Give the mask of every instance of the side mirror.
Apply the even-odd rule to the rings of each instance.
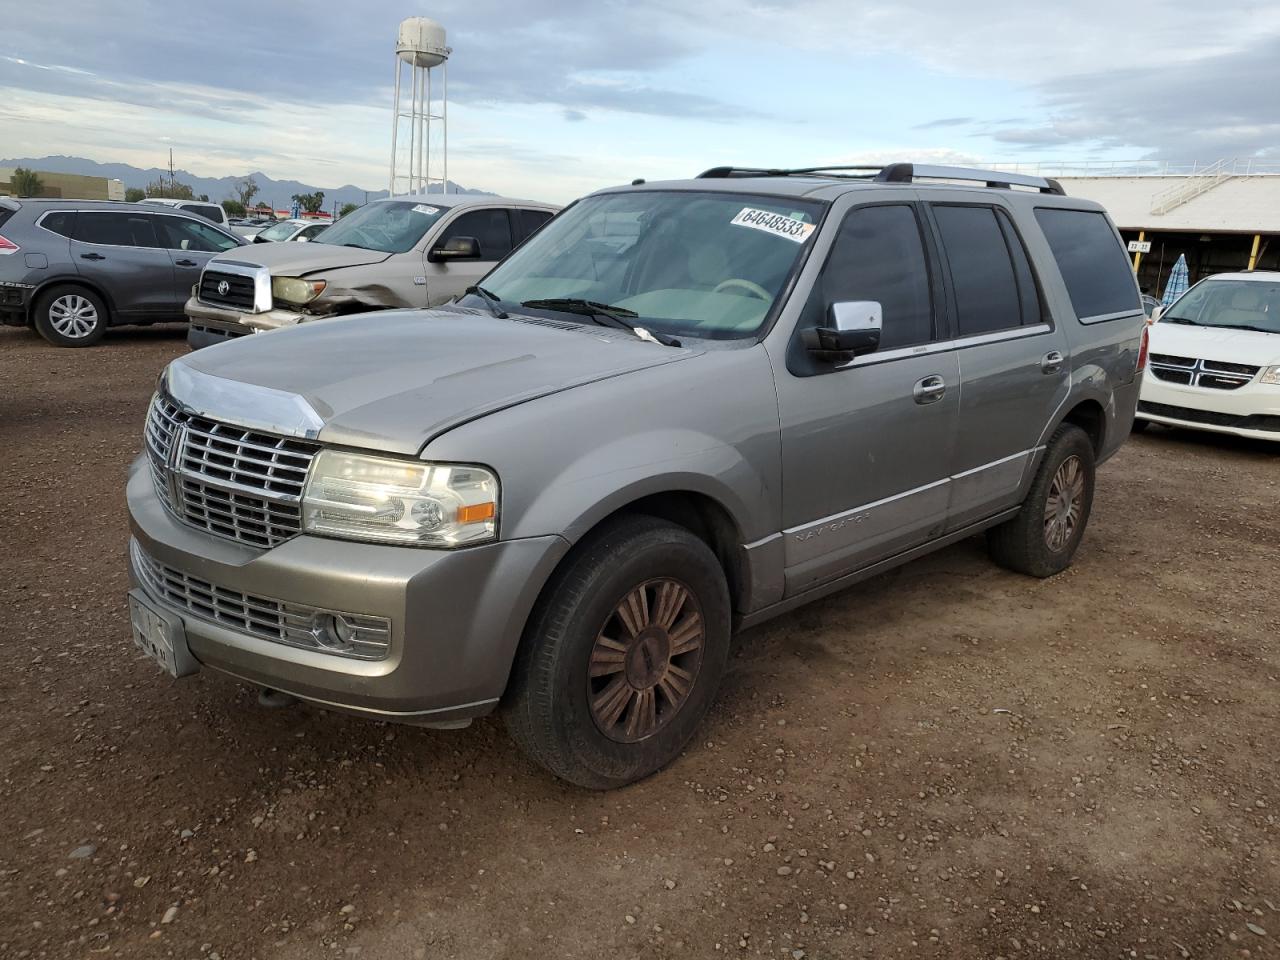
[[[831,304],[828,309],[827,325],[802,331],[802,343],[815,358],[832,363],[844,363],[857,356],[875,351],[879,347],[882,325],[882,307],[879,301],[845,301]]]
[[[295,242],[309,242],[311,238],[306,236],[299,236],[294,238]]]
[[[428,257],[429,262],[440,262],[456,260],[481,260],[481,252],[478,240],[472,237],[455,236],[436,246],[429,252]]]

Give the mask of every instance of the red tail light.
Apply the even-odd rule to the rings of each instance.
[[[0,236],[0,256],[15,253],[19,251],[20,247],[2,236]]]
[[[1136,370],[1139,374],[1144,371],[1147,365],[1148,356],[1150,325],[1143,325],[1142,335],[1140,349],[1138,357]]]

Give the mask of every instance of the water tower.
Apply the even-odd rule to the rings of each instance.
[[[390,190],[393,195],[405,193],[428,193],[437,183],[439,192],[448,192],[447,153],[447,63],[451,50],[447,45],[445,28],[431,19],[413,16],[400,22],[396,50],[395,93],[391,150]],[[407,107],[401,97],[407,86]],[[407,85],[401,80],[407,66]]]

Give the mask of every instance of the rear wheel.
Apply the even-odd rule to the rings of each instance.
[[[1019,513],[1012,519],[987,532],[990,555],[998,564],[1014,571],[1042,578],[1061,572],[1069,566],[1083,536],[1090,515],[1095,483],[1095,461],[1092,443],[1084,430],[1071,424],[1062,424],[1052,437],[1036,477]]]
[[[108,320],[108,312],[105,304],[99,296],[86,288],[72,285],[55,286],[43,293],[34,308],[35,329],[51,344],[64,347],[85,347],[97,343],[105,333]]]
[[[726,664],[730,634],[730,602],[723,570],[707,545],[685,529],[653,518],[637,516],[614,521],[584,542],[552,584],[534,616],[515,667],[504,713],[511,736],[533,760],[564,780],[596,790],[618,787],[650,775],[676,758],[710,708]]]

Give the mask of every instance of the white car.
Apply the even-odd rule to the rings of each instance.
[[[156,206],[167,206],[202,217],[216,224],[225,230],[229,229],[228,217],[223,207],[216,203],[205,201],[147,197],[140,201],[144,204]]]
[[[289,219],[280,221],[259,230],[250,236],[254,243],[300,241],[309,241],[328,227],[330,222],[304,219]]]
[[[1134,429],[1139,432],[1151,422],[1280,442],[1280,271],[1216,274],[1196,284],[1159,316],[1150,329],[1148,369],[1143,381]]]

